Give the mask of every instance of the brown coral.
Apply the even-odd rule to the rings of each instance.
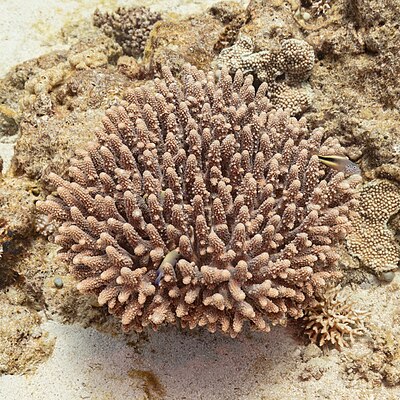
[[[215,63],[220,67],[225,66],[233,73],[240,69],[245,73],[252,72],[262,81],[268,83],[268,95],[274,105],[286,109],[290,109],[292,114],[294,115],[304,112],[309,106],[311,102],[311,91],[301,87],[301,83],[309,77],[314,64],[314,50],[306,41],[294,39],[283,40],[280,49],[272,51],[266,50],[255,52],[253,41],[249,36],[241,35],[233,46],[222,50]]]
[[[322,346],[326,344],[332,344],[339,348],[348,347],[354,340],[354,336],[364,335],[366,331],[365,320],[368,315],[366,311],[357,310],[350,298],[349,294],[342,291],[340,285],[336,287],[332,287],[318,297],[319,301],[317,305],[307,311],[304,320],[306,321],[305,332],[309,337],[312,343]]]
[[[400,190],[399,186],[386,180],[381,180],[377,179],[365,185],[361,193],[359,210],[359,214],[356,215],[353,222],[354,229],[347,239],[347,245],[350,253],[354,256],[360,258],[364,265],[377,273],[381,273],[397,269],[400,259],[400,247],[394,237],[394,233],[388,226],[389,219],[400,210]]]
[[[62,222],[56,241],[62,246],[60,257],[71,264],[71,272],[80,280],[79,290],[97,293],[99,304],[107,304],[110,312],[121,317],[124,328],[140,330],[147,325],[157,327],[162,324],[180,322],[183,327],[206,326],[212,333],[218,329],[236,337],[246,320],[257,330],[269,331],[269,324],[284,324],[288,317],[300,318],[305,308],[315,303],[314,292],[335,275],[334,267],[338,257],[333,245],[347,234],[350,228],[349,218],[358,202],[354,199],[359,176],[354,175],[346,179],[344,174],[323,166],[315,154],[343,154],[343,149],[334,138],[323,141],[323,131],[319,129],[308,132],[305,121],[289,117],[287,112],[273,110],[265,95],[266,84],[262,84],[256,93],[250,77],[237,72],[233,80],[225,68],[217,81],[213,73],[207,74],[187,65],[182,85],[164,68],[164,79],[133,90],[121,104],[108,110],[96,140],[78,153],[69,170],[70,181],[51,173],[50,179],[57,188],[57,195],[38,205],[41,211]]]
[[[106,35],[110,37],[114,37],[117,43],[120,44],[125,54],[131,56],[138,57],[142,55],[151,30],[154,24],[161,19],[161,14],[151,11],[145,7],[120,7],[113,13],[102,13],[97,9],[94,14],[93,19],[94,25],[101,28]]]

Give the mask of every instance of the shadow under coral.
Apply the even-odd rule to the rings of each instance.
[[[300,353],[298,343],[288,335],[288,329],[277,327],[268,334],[248,332],[235,339],[219,334],[211,334],[202,330],[182,331],[173,326],[162,328],[157,332],[149,331],[148,333],[110,336],[91,328],[85,329],[77,325],[64,325],[50,321],[44,324],[44,328],[57,337],[55,349],[51,358],[39,367],[37,373],[31,377],[28,385],[19,385],[18,381],[24,377],[3,376],[0,381],[4,380],[21,391],[18,395],[25,396],[24,390],[34,394],[35,399],[47,398],[59,394],[61,399],[86,395],[92,398],[109,394],[115,399],[122,399],[128,396],[138,399],[205,399],[260,398],[258,382],[278,383],[282,374],[289,373]],[[55,393],[49,393],[49,378],[52,383],[50,390]],[[62,393],[56,392],[60,388],[62,384]]]

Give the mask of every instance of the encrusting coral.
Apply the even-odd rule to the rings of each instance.
[[[161,14],[154,12],[145,7],[120,7],[113,13],[102,13],[97,9],[93,16],[93,22],[95,26],[100,27],[107,36],[114,37],[117,43],[120,44],[125,54],[129,56],[139,57],[143,54],[147,39],[154,24],[161,19]]]
[[[250,75],[245,78],[240,70],[231,78],[227,69],[222,69],[217,80],[213,72],[206,74],[192,66],[186,66],[181,84],[165,67],[162,79],[133,90],[124,101],[108,110],[103,121],[104,128],[97,131],[97,141],[89,143],[86,150],[79,150],[69,169],[70,180],[50,173],[49,179],[57,189],[57,194],[38,204],[39,210],[62,223],[55,241],[61,246],[60,257],[71,265],[71,271],[80,281],[78,288],[83,292],[97,293],[99,304],[108,306],[110,312],[120,317],[125,330],[140,330],[149,325],[156,328],[165,323],[179,323],[184,327],[206,326],[209,331],[221,330],[235,337],[247,320],[255,330],[268,331],[270,324],[285,324],[287,319],[302,317],[305,309],[316,304],[315,293],[336,277],[335,266],[338,257],[334,245],[346,236],[351,228],[350,219],[357,204],[356,187],[361,178],[357,175],[347,176],[320,163],[317,154],[345,154],[336,138],[324,139],[323,129],[308,131],[305,120],[290,117],[286,111],[274,110],[265,95],[267,84],[263,83],[256,92]]]
[[[400,260],[400,247],[395,238],[394,233],[388,226],[389,219],[400,210],[400,190],[399,186],[389,181],[385,180],[376,179],[365,185],[361,193],[359,211],[356,215],[352,224],[354,228],[352,233],[347,237],[347,244],[350,254],[360,258],[364,265],[378,274],[398,269]]]
[[[366,331],[365,321],[368,316],[367,312],[355,308],[353,302],[351,302],[349,294],[342,291],[340,285],[335,287],[330,288],[318,296],[319,301],[316,306],[306,311],[304,319],[306,323],[305,332],[309,337],[311,342],[320,346],[331,344],[339,348],[348,347],[354,340],[354,336],[364,335]]]
[[[302,40],[294,39],[283,40],[280,49],[272,51],[266,50],[255,52],[253,42],[251,38],[245,35],[241,35],[233,46],[222,50],[217,59],[216,63],[219,67],[226,66],[232,74],[240,69],[245,73],[251,72],[257,76],[261,81],[268,83],[268,96],[273,104],[277,107],[286,108],[290,109],[292,114],[295,115],[305,111],[309,107],[311,100],[311,91],[301,87],[301,83],[309,77],[314,64],[314,50],[308,43]]]

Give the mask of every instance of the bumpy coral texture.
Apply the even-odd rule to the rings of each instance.
[[[355,175],[348,177],[321,164],[316,154],[343,154],[343,149],[334,138],[323,139],[323,132],[320,128],[309,132],[304,119],[297,120],[281,110],[274,111],[265,96],[266,84],[262,84],[256,93],[250,77],[237,72],[233,80],[226,69],[222,70],[219,79],[187,65],[182,83],[178,82],[167,69],[163,70],[164,80],[156,79],[153,84],[134,89],[120,105],[109,109],[103,122],[104,128],[97,132],[98,140],[79,152],[69,171],[69,181],[51,173],[50,178],[58,194],[39,204],[40,211],[62,222],[56,242],[62,246],[61,257],[72,265],[70,270],[80,281],[79,290],[97,294],[100,305],[107,304],[110,312],[121,317],[124,329],[142,330],[148,324],[156,328],[165,323],[179,323],[184,327],[206,326],[209,331],[221,330],[235,337],[247,320],[254,329],[268,332],[270,324],[285,324],[288,317],[302,318],[304,309],[316,303],[314,293],[335,276],[334,266],[338,258],[334,245],[350,231],[349,219],[357,203],[355,187],[361,178]]]
[[[128,8],[124,7],[120,7],[113,13],[102,13],[98,10],[95,11],[93,18],[94,25],[101,28],[107,36],[112,37],[120,44],[125,54],[129,56],[137,57],[142,55],[151,30],[155,22],[161,19],[161,14],[151,11],[145,7],[134,7]]]
[[[250,72],[256,74],[261,81],[268,83],[268,95],[274,105],[286,109],[290,109],[292,114],[295,115],[302,113],[308,108],[311,102],[311,91],[302,87],[302,83],[310,76],[314,63],[314,53],[313,49],[309,44],[302,40],[293,39],[283,40],[280,49],[272,51],[266,49],[255,53],[253,42],[251,38],[245,35],[241,35],[233,46],[222,50],[215,63],[220,67],[225,66],[233,73],[240,69],[245,73]]]
[[[380,273],[397,269],[400,261],[400,247],[395,237],[395,232],[389,226],[389,219],[400,211],[400,190],[399,186],[386,180],[381,180],[377,179],[366,184],[361,193],[359,211],[353,222],[354,229],[347,239],[347,245],[351,254],[360,258],[364,265],[375,272]]]

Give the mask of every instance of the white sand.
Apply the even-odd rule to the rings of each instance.
[[[54,353],[48,361],[41,365],[33,376],[5,376],[0,378],[0,399],[18,400],[27,399],[37,400],[107,399],[119,400],[132,399],[146,399],[146,390],[150,392],[149,399],[157,398],[157,391],[148,386],[143,391],[143,380],[128,376],[130,371],[140,370],[153,372],[159,379],[169,399],[207,399],[212,400],[235,399],[259,399],[258,388],[254,384],[256,377],[261,382],[265,379],[278,378],[274,372],[267,378],[259,368],[257,372],[257,364],[266,360],[268,365],[281,374],[283,368],[277,368],[278,364],[285,365],[285,358],[289,358],[297,346],[290,338],[279,339],[279,329],[267,337],[257,334],[245,339],[233,340],[224,336],[195,332],[180,332],[172,327],[159,332],[152,332],[148,340],[139,340],[137,346],[128,346],[123,336],[114,338],[98,332],[92,328],[84,329],[77,326],[68,326],[49,321],[42,326],[57,338]]]
[[[149,6],[153,11],[168,12],[173,12],[181,14],[187,14],[199,12],[206,9],[211,5],[217,2],[216,0],[107,0],[5,0],[0,0],[0,78],[14,65],[27,60],[44,54],[50,51],[65,48],[65,41],[60,32],[66,21],[86,19],[90,18],[96,8],[111,10],[120,5],[138,6],[142,5]],[[249,0],[244,0],[242,4],[247,4]]]

